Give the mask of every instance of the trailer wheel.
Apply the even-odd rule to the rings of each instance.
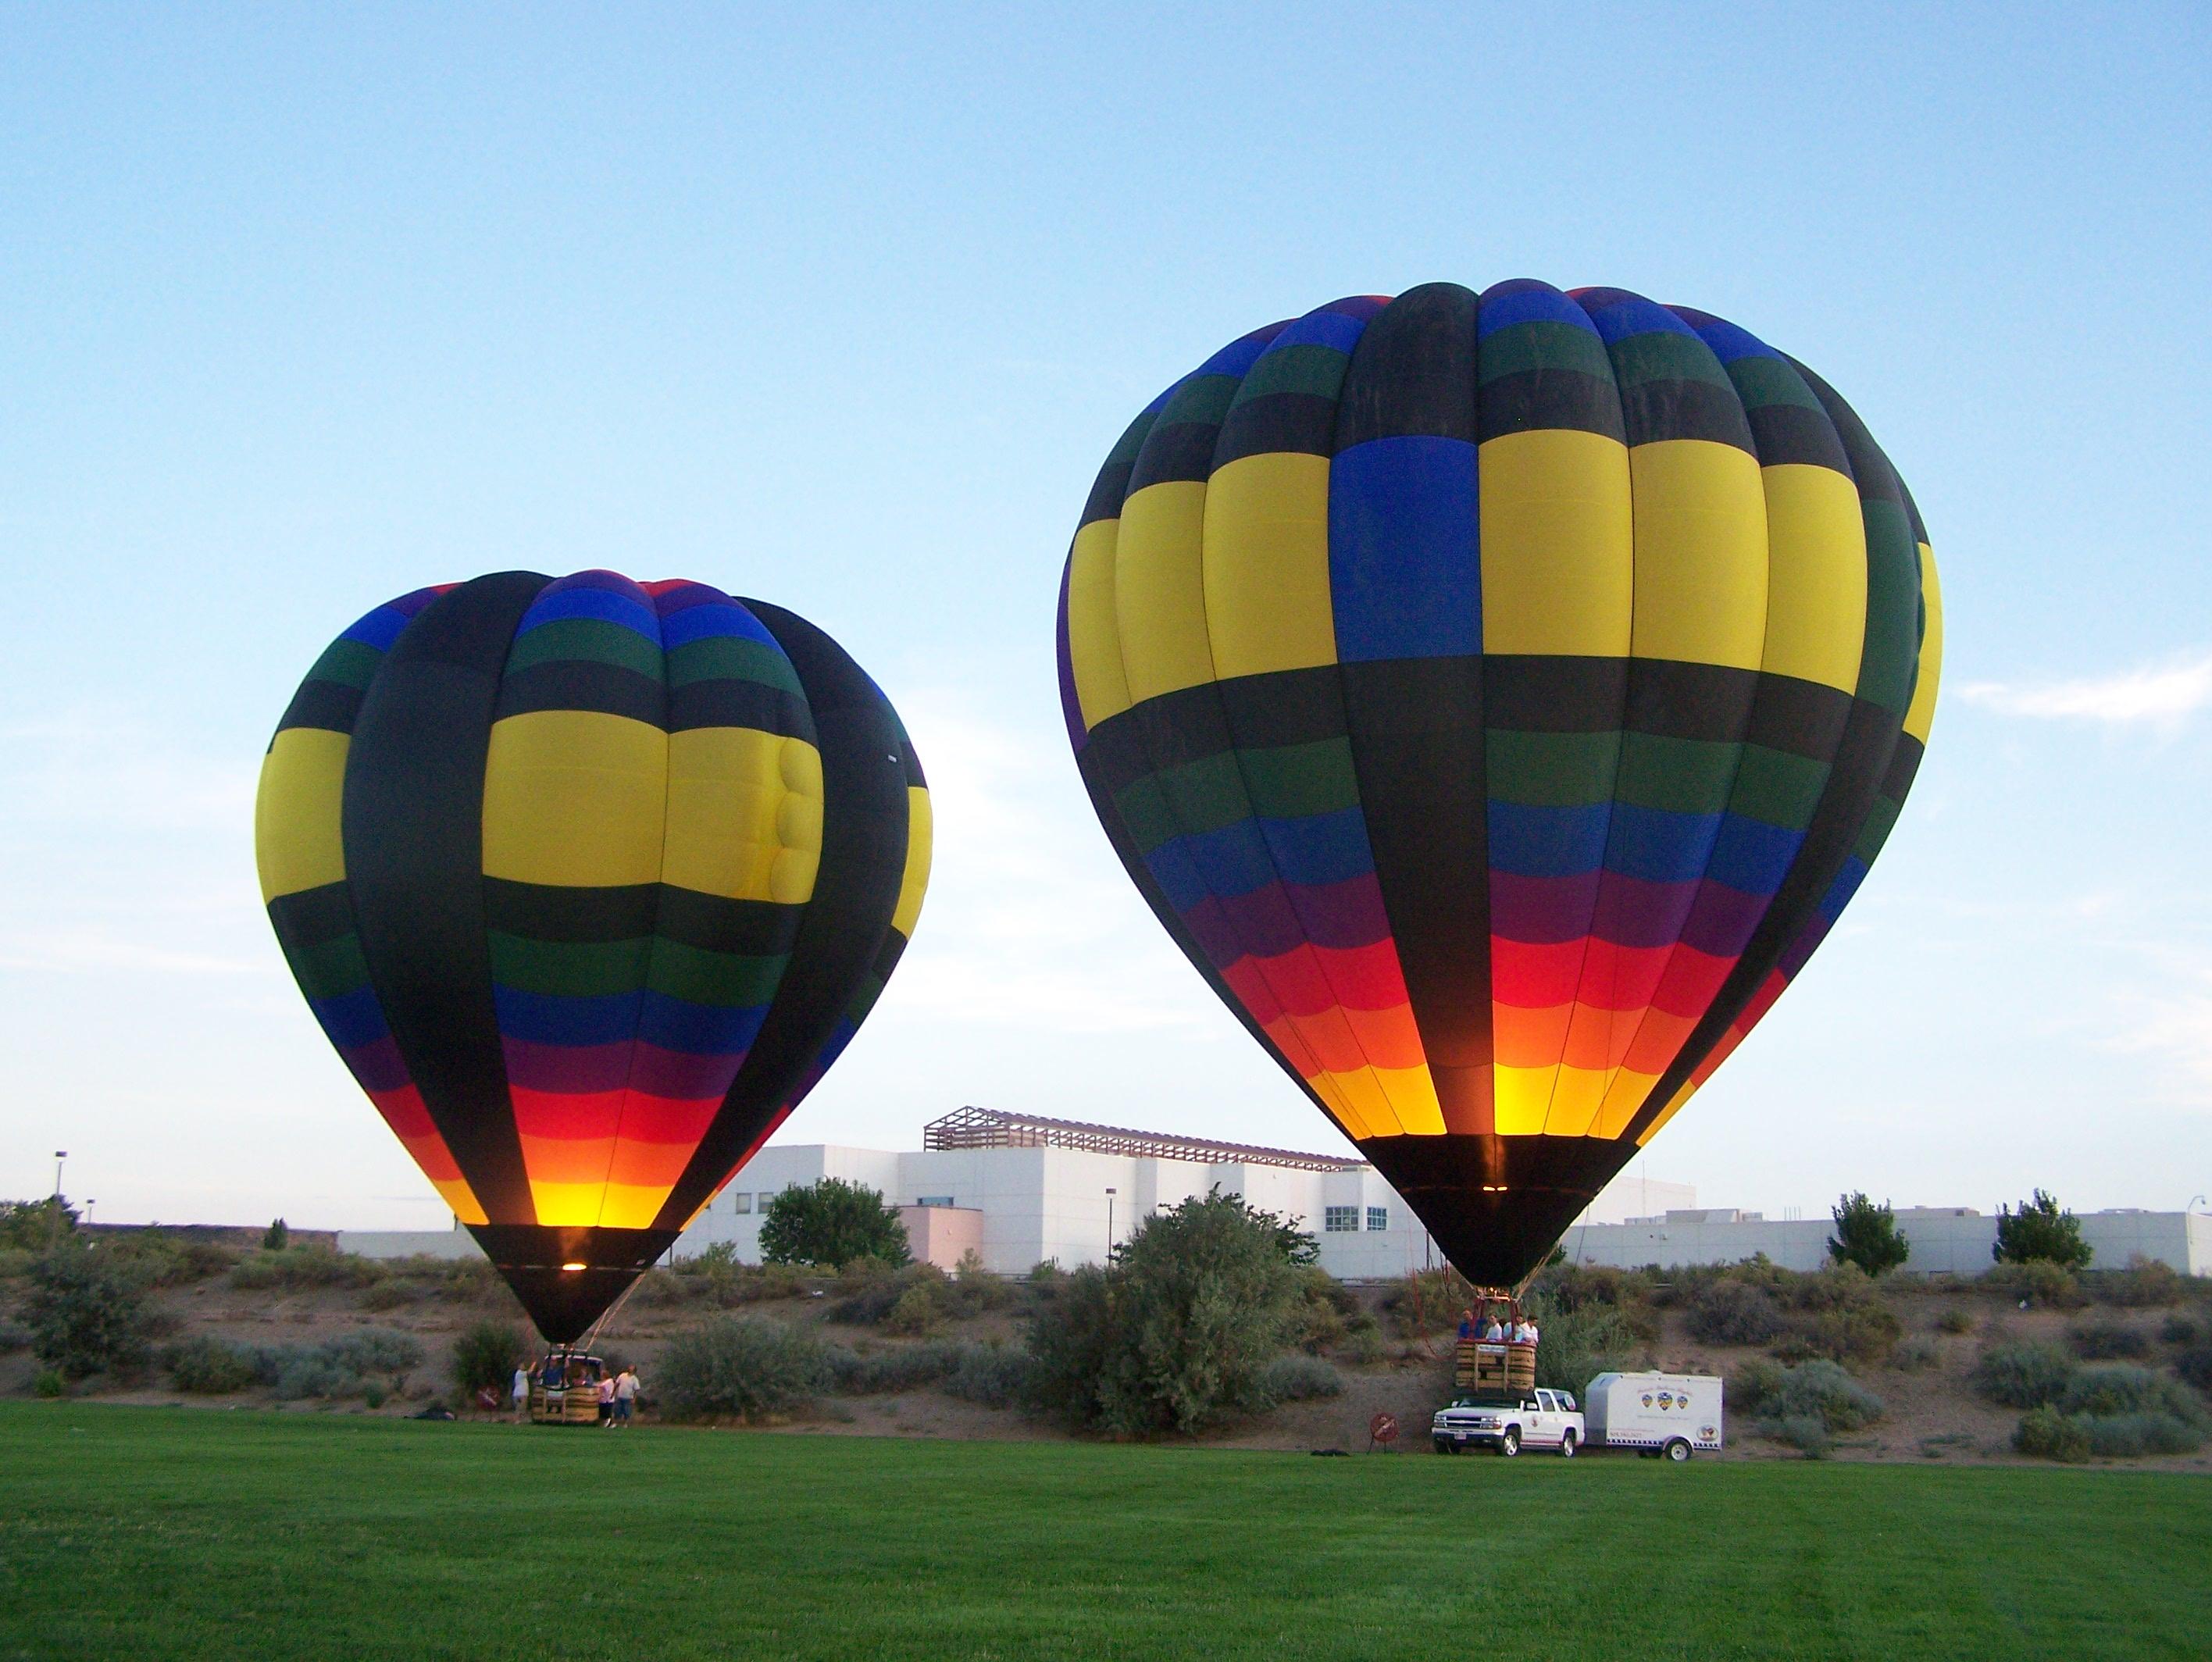
[[[1685,1463],[1692,1458],[1692,1451],[1691,1445],[1686,1440],[1677,1438],[1667,1442],[1663,1451],[1664,1458],[1673,1463]]]
[[[1577,1452],[1577,1440],[1574,1433],[1570,1429],[1564,1434],[1559,1452],[1562,1457],[1571,1459],[1574,1457]]]
[[[1499,1456],[1508,1458],[1517,1456],[1521,1447],[1521,1435],[1517,1427],[1509,1427],[1504,1433],[1498,1446]]]

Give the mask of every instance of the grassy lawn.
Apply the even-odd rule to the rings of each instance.
[[[733,1435],[645,1428],[623,1435],[325,1416],[21,1404],[0,1405],[0,1657],[363,1658],[1464,1658],[1497,1642],[1508,1658],[2202,1657],[2212,1638],[2212,1486],[2199,1477],[2083,1471],[1537,1459],[1347,1458],[1129,1447]]]

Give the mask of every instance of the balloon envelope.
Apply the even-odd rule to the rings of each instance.
[[[1910,787],[1932,715],[1942,637],[1935,567],[1911,499],[1856,416],[1818,376],[1728,322],[1624,293],[1511,281],[1478,294],[1452,284],[1337,302],[1234,342],[1155,400],[1128,428],[1098,476],[1065,569],[1059,631],[1062,699],[1080,769],[1108,836],[1164,925],[1250,1032],[1412,1204],[1449,1259],[1480,1285],[1513,1285],[1533,1270],[1590,1198],[1679,1109],[1795,976],[1865,875]]]
[[[915,925],[929,864],[930,804],[919,765],[890,702],[830,638],[788,612],[688,581],[640,585],[606,571],[561,578],[510,572],[414,593],[374,610],[332,643],[301,686],[267,752],[257,803],[257,852],[264,900],[289,966],[329,1038],[393,1130],[555,1343],[574,1340],[653,1261],[821,1077],[865,1017]]]

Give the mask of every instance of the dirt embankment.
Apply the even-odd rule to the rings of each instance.
[[[1978,1397],[1969,1378],[1985,1345],[2017,1339],[2069,1347],[2079,1328],[2118,1329],[2140,1334],[2145,1365],[2159,1366],[2170,1309],[2039,1309],[1970,1283],[1949,1287],[1896,1280],[1881,1293],[1902,1333],[1890,1362],[1860,1362],[1853,1370],[1886,1409],[1874,1425],[1836,1438],[1835,1459],[1968,1463],[2018,1460],[2010,1442],[2020,1414]],[[158,1367],[135,1381],[90,1380],[82,1389],[108,1401],[149,1404],[180,1402],[295,1411],[409,1413],[450,1398],[453,1340],[472,1322],[516,1317],[505,1291],[482,1277],[448,1286],[389,1277],[359,1287],[240,1288],[228,1271],[153,1295],[164,1344],[204,1334],[242,1347],[307,1347],[373,1328],[406,1333],[421,1345],[421,1360],[374,1410],[356,1398],[276,1401],[265,1387],[220,1397],[179,1393]],[[1332,1356],[1344,1382],[1341,1395],[1287,1404],[1206,1441],[1230,1447],[1365,1450],[1376,1414],[1395,1416],[1403,1452],[1426,1453],[1428,1416],[1450,1396],[1447,1335],[1407,1335],[1388,1286],[1352,1289],[1373,1325]],[[1054,1422],[1019,1410],[985,1408],[927,1387],[873,1395],[824,1397],[812,1412],[769,1428],[788,1435],[1053,1440],[1067,1435]],[[650,1387],[661,1347],[673,1333],[717,1312],[678,1295],[676,1277],[629,1301],[600,1338],[599,1350],[633,1362]],[[1692,1337],[1682,1307],[1640,1309],[1646,1332],[1638,1362],[1670,1371],[1736,1375],[1765,1356],[1759,1348],[1705,1344]],[[921,1341],[833,1319],[834,1292],[749,1303],[741,1312],[815,1328],[824,1340],[872,1356]],[[1024,1324],[1018,1307],[943,1324],[929,1337],[989,1343],[1018,1342]],[[1730,1428],[1726,1459],[1798,1458],[1739,1416]],[[27,1352],[0,1356],[0,1392],[27,1394],[37,1369]],[[2194,1453],[2124,1463],[2169,1470],[2212,1471],[2212,1447]],[[2212,1307],[2193,1298],[2184,1307],[2212,1331]]]

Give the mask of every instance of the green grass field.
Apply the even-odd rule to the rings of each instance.
[[[619,1435],[332,1416],[15,1404],[0,1406],[0,1656],[372,1659],[984,1658],[1466,1658],[1512,1623],[1508,1658],[2203,1657],[2212,1639],[2212,1486],[2202,1478],[2092,1471],[1536,1459],[1352,1458],[1115,1447],[919,1441],[641,1429]]]

